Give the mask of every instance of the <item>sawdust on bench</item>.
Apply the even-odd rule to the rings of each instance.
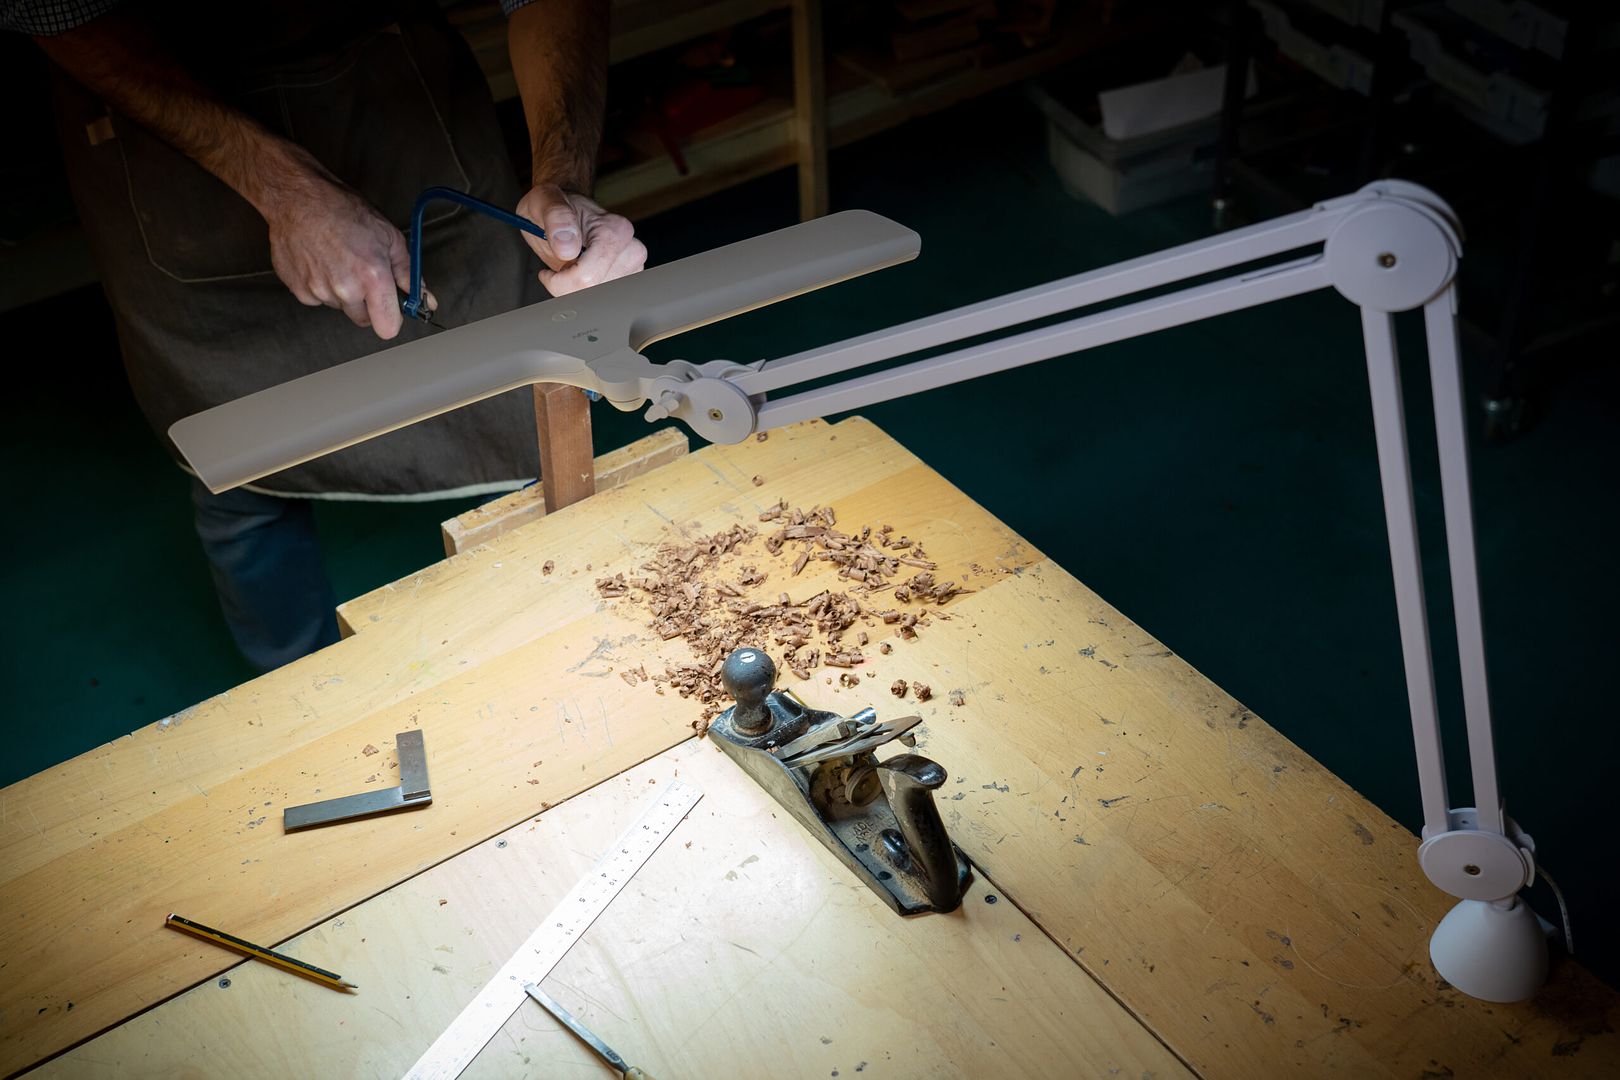
[[[898,534],[886,523],[841,532],[833,507],[790,508],[784,499],[758,516],[763,528],[738,523],[706,537],[665,539],[634,573],[619,572],[595,580],[599,594],[646,610],[650,626],[663,640],[684,639],[695,661],[649,673],[644,664],[618,672],[631,686],[649,682],[660,695],[669,686],[683,697],[695,697],[703,707],[702,719],[692,724],[700,732],[731,703],[719,679],[723,661],[734,649],[748,645],[771,653],[780,673],[808,681],[821,669],[836,669],[842,674],[826,674],[823,681],[848,688],[861,682],[853,670],[872,659],[866,654],[876,633],[911,641],[934,621],[952,617],[939,609],[955,597],[973,591],[939,575],[921,540]],[[792,597],[792,582],[813,560],[832,564],[845,587]],[[884,641],[878,651],[891,654],[890,642]]]

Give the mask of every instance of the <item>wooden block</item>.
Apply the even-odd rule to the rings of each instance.
[[[584,499],[594,492],[594,460],[590,421],[589,400],[580,388],[559,384],[537,384],[533,387],[543,499],[546,511],[551,513]]]
[[[442,523],[441,528],[446,556],[454,555],[544,516],[546,511],[543,495],[544,480],[481,505]],[[617,487],[660,466],[685,456],[689,451],[689,439],[678,427],[670,426],[596,458],[594,462],[595,488],[599,492]]]
[[[228,989],[208,982],[51,1062],[41,1076],[400,1076],[659,790],[676,777],[702,791],[702,800],[545,982],[548,991],[629,1060],[660,1077],[999,1076],[1190,1077],[1186,1068],[1010,902],[985,903],[1000,886],[981,877],[957,914],[902,920],[862,887],[726,757],[693,739],[299,936],[287,949],[360,985],[356,995],[322,994],[260,964],[232,969]],[[524,1004],[464,1075],[505,1077],[522,1057],[545,1064],[545,1076],[594,1080],[609,1074],[534,1004]]]

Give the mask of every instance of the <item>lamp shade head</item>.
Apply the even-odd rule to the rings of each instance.
[[[1537,916],[1521,898],[1513,897],[1499,901],[1461,900],[1442,920],[1431,937],[1430,956],[1437,973],[1455,988],[1472,997],[1493,1002],[1515,1002],[1531,998],[1546,980],[1548,968],[1547,936]]]

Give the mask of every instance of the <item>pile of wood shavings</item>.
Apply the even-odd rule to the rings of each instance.
[[[663,639],[684,638],[696,661],[649,675],[644,665],[618,673],[631,685],[649,681],[662,694],[666,685],[703,704],[703,719],[692,726],[700,731],[731,702],[719,679],[724,659],[739,646],[777,646],[778,667],[808,681],[819,667],[841,669],[837,685],[854,688],[861,680],[850,670],[868,661],[864,650],[880,632],[911,641],[934,618],[950,618],[936,608],[969,591],[954,581],[940,581],[920,541],[896,534],[888,524],[842,533],[833,508],[793,509],[782,500],[758,517],[776,528],[762,539],[766,558],[782,564],[779,581],[798,576],[813,559],[836,565],[838,578],[850,582],[847,591],[825,589],[797,601],[778,584],[767,588],[772,573],[742,560],[761,530],[739,524],[711,536],[660,544],[653,558],[638,567],[642,573],[598,578],[595,585],[602,597],[624,599],[648,609],[652,627]],[[919,613],[881,607],[888,601],[923,606]],[[882,642],[878,651],[888,655],[891,644]]]

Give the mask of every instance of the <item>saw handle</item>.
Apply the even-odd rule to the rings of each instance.
[[[413,207],[409,237],[410,249],[410,293],[402,303],[402,308],[407,316],[425,320],[432,314],[424,303],[422,283],[422,242],[425,208],[431,202],[437,200],[449,201],[479,212],[543,240],[547,239],[547,233],[534,222],[463,192],[449,187],[436,186],[425,189],[417,198]]]

